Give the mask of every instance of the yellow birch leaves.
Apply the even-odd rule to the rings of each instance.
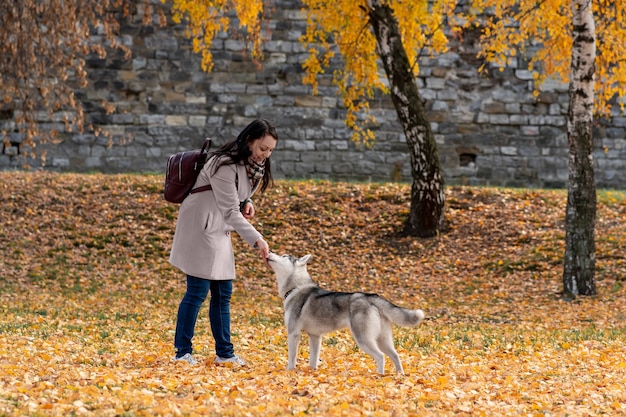
[[[528,60],[528,69],[533,72],[537,88],[548,79],[553,78],[565,83],[569,82],[572,51],[572,3],[568,0],[545,0],[538,2],[534,0],[473,0],[473,14],[482,18],[475,23],[484,27],[484,32],[481,39],[482,47],[481,56],[491,63],[504,68],[511,57],[515,56],[517,51],[521,51]],[[610,114],[614,97],[626,97],[626,61],[622,58],[626,53],[626,3],[612,0],[594,0],[592,4],[596,29],[596,43],[597,49],[595,78],[596,84],[596,113],[603,115]],[[624,101],[620,100],[619,105],[624,111]]]
[[[375,136],[369,128],[376,121],[369,113],[370,101],[377,91],[387,92],[386,78],[378,64],[377,43],[369,23],[367,12],[372,5],[371,0],[304,0],[303,5],[307,15],[307,30],[300,39],[309,55],[302,64],[306,72],[303,78],[304,83],[312,86],[314,93],[317,93],[319,79],[326,76],[325,72],[331,65],[331,59],[341,59],[342,63],[328,78],[338,87],[346,113],[345,122],[354,131],[353,140],[370,146]],[[245,40],[252,57],[259,60],[262,56],[262,38],[261,17],[264,13],[262,0],[172,0],[175,22],[188,21],[188,35],[193,39],[193,50],[202,55],[202,66],[205,71],[211,71],[213,64],[211,49],[212,41],[219,33],[228,31],[232,18],[238,18],[240,28],[245,28]],[[412,66],[413,75],[417,76],[419,71],[418,60],[420,56],[437,54],[447,51],[447,38],[444,28],[456,27],[454,13],[456,2],[452,0],[426,1],[384,0],[383,3],[392,8],[400,26],[403,42]]]
[[[354,130],[353,140],[368,145],[373,142],[373,134],[369,129],[375,121],[369,112],[371,102],[377,91],[387,92],[386,78],[379,65],[376,39],[368,20],[368,9],[385,4],[392,9],[399,25],[405,50],[412,65],[413,77],[419,74],[419,58],[447,52],[449,37],[463,37],[463,30],[474,24],[482,33],[479,57],[503,69],[520,55],[526,58],[537,87],[549,79],[556,79],[565,83],[569,81],[572,39],[571,28],[572,6],[569,0],[473,0],[467,9],[462,9],[456,0],[303,0],[304,10],[307,14],[307,28],[301,40],[308,54],[303,63],[304,72],[303,82],[311,86],[316,94],[320,80],[337,85],[346,113],[346,124]],[[210,48],[213,40],[218,34],[227,31],[233,17],[238,19],[240,29],[245,29],[246,46],[254,59],[262,58],[262,35],[261,20],[264,10],[263,0],[173,0],[174,19],[178,22],[187,19],[195,53],[202,53],[202,68],[207,71],[212,70],[213,60]],[[596,108],[599,113],[609,114],[613,97],[626,95],[626,60],[621,59],[626,53],[626,3],[612,0],[594,0],[593,7],[596,24],[598,58],[596,62]],[[332,60],[341,60],[341,65],[331,65]],[[331,67],[336,68],[332,74],[325,73]],[[618,101],[623,111],[624,101]]]
[[[336,54],[340,55],[344,65],[333,74],[332,82],[338,86],[346,112],[346,125],[354,130],[353,141],[368,146],[372,144],[374,137],[372,131],[367,127],[376,121],[369,113],[369,100],[373,98],[376,91],[387,92],[387,85],[384,76],[379,70],[378,62],[377,43],[368,21],[367,11],[373,6],[371,1],[341,0],[337,1],[319,0],[303,0],[308,13],[307,32],[301,39],[310,54],[303,66],[307,72],[303,82],[311,84],[316,92],[318,77],[324,74],[324,68],[328,66],[331,58]],[[452,15],[455,2],[447,0],[440,0],[429,2],[425,0],[409,1],[390,0],[383,2],[392,8],[400,27],[403,43],[412,66],[413,76],[419,73],[418,59],[420,55],[430,55],[445,52],[447,48],[447,38],[443,28],[453,20]]]
[[[221,33],[228,31],[233,15],[229,13],[233,11],[239,22],[240,34],[245,30],[244,38],[248,51],[253,58],[258,59],[262,57],[261,43],[262,39],[261,28],[261,16],[263,12],[263,0],[173,0],[173,20],[179,24],[185,19],[188,25],[187,34],[192,40],[193,51],[202,55],[202,70],[209,72],[213,69],[213,57],[211,50],[213,39]]]

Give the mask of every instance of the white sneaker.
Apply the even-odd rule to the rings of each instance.
[[[247,364],[240,357],[236,356],[235,356],[228,358],[224,358],[217,356],[214,362],[217,364],[232,363],[242,366],[244,366]]]
[[[190,353],[187,353],[181,357],[177,358],[176,357],[172,360],[176,362],[181,361],[182,361],[186,362],[191,365],[196,365],[199,363],[197,359],[193,357]]]

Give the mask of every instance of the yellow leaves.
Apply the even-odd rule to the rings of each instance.
[[[261,43],[261,19],[260,21],[263,11],[263,0],[248,0],[245,2],[236,1],[234,5],[235,10],[240,22],[240,28],[246,28],[249,35],[249,39],[252,45],[251,50],[251,54],[253,58],[259,58],[262,56]]]
[[[572,54],[572,17],[571,2],[567,0],[549,0],[540,2],[521,0],[474,0],[472,6],[477,13],[489,10],[489,14],[483,15],[486,19],[481,39],[483,43],[480,55],[495,66],[503,68],[517,50],[523,52],[532,70],[536,70],[535,84],[538,88],[548,79],[555,78],[565,83],[569,83]],[[612,97],[626,97],[626,66],[622,58],[626,50],[626,7],[622,2],[605,1],[591,2],[594,12],[597,54],[596,59],[596,91],[595,110],[599,115],[610,114]],[[624,101],[620,100],[620,106],[623,111]]]
[[[439,376],[436,380],[436,386],[440,388],[444,388],[448,385],[449,381],[447,377],[443,376]]]
[[[173,1],[172,5],[173,15],[173,20],[178,23],[186,19],[188,25],[187,30],[187,34],[192,40],[193,51],[201,54],[202,58],[201,65],[204,71],[210,72],[213,67],[213,62],[211,48],[214,37],[221,31],[227,31],[229,26],[229,20],[221,17],[221,14],[228,11],[226,0],[208,1],[201,2],[182,0],[180,1]]]
[[[394,328],[394,338],[407,375],[397,377],[389,360],[383,378],[376,375],[373,359],[357,348],[347,330],[324,336],[319,370],[308,370],[308,340],[304,336],[296,371],[286,371],[287,349],[282,302],[277,295],[273,276],[238,238],[234,238],[238,272],[232,306],[232,333],[236,350],[250,365],[246,367],[213,366],[214,350],[205,305],[199,317],[194,344],[200,366],[171,362],[175,314],[184,290],[184,276],[165,263],[177,213],[162,199],[160,176],[90,175],[10,172],[0,174],[0,364],[0,414],[15,416],[42,415],[131,415],[144,416],[269,415],[426,416],[455,415],[610,415],[624,412],[626,369],[623,317],[626,299],[625,288],[613,288],[625,275],[626,197],[622,191],[599,192],[598,225],[599,296],[570,303],[559,301],[562,208],[566,200],[566,192],[456,187],[447,188],[449,230],[434,240],[417,241],[395,235],[405,212],[409,189],[408,184],[350,184],[325,181],[280,181],[256,201],[259,211],[255,220],[276,252],[313,253],[309,270],[330,290],[379,292],[401,305],[425,308],[428,320],[417,329]],[[24,241],[25,224],[37,225],[38,231]]]
[[[323,72],[323,68],[318,56],[316,48],[309,48],[309,53],[308,57],[304,60],[303,67],[306,72],[303,78],[303,83],[306,84],[311,85],[313,89],[313,94],[318,94],[318,87],[317,76]]]
[[[213,41],[220,33],[228,33],[231,26],[231,17],[228,12],[234,11],[239,26],[234,29],[238,31],[237,36],[244,40],[247,50],[252,58],[256,60],[262,58],[262,44],[263,36],[261,32],[261,19],[264,12],[263,0],[172,0],[173,20],[178,23],[185,21],[187,25],[187,34],[192,40],[193,51],[202,55],[201,68],[208,73],[213,69],[213,56],[211,52]]]
[[[448,41],[445,29],[455,28],[459,23],[455,21],[455,13],[456,1],[440,0],[433,2],[422,1],[422,0],[409,2],[396,0],[390,3],[399,24],[401,30],[403,42],[415,75],[419,74],[418,54],[433,56],[447,51]]]
[[[346,125],[353,130],[352,140],[369,147],[374,141],[373,127],[377,121],[369,112],[369,101],[373,98],[376,91],[387,93],[388,88],[379,72],[378,61],[377,42],[369,23],[368,2],[348,0],[335,1],[315,0],[304,0],[308,16],[306,33],[301,39],[309,53],[303,67],[306,72],[303,82],[312,86],[317,94],[317,78],[328,65],[328,59],[334,55],[334,46],[343,59],[343,68],[333,73],[333,83],[339,87],[340,95],[347,112],[345,119]],[[390,6],[399,24],[403,45],[408,56],[412,72],[416,77],[419,72],[418,55],[432,55],[446,51],[448,41],[443,27],[449,26],[454,33],[462,23],[456,21],[454,11],[456,2],[451,0],[439,0],[431,3],[425,0],[411,1],[394,1],[384,2]]]
[[[376,47],[376,41],[367,23],[367,17],[361,3],[348,0],[333,2],[312,0],[304,2],[308,15],[308,20],[306,32],[301,39],[309,53],[303,66],[306,71],[303,82],[312,86],[317,93],[317,76],[321,74],[334,54],[332,46],[336,47],[344,62],[344,68],[333,73],[333,81],[339,88],[343,103],[347,110],[346,125],[354,129],[353,139],[358,142],[371,143],[373,136],[372,132],[363,127],[375,121],[368,113],[369,105],[367,100],[372,98],[375,90],[385,88],[378,74]],[[328,41],[329,37],[333,40],[333,45]]]

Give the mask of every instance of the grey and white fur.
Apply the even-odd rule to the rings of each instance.
[[[393,361],[397,373],[405,374],[398,354],[394,346],[391,324],[408,327],[417,325],[424,320],[424,312],[420,310],[411,310],[400,307],[375,294],[369,294],[361,292],[334,292],[320,288],[309,275],[306,265],[312,255],[306,255],[300,258],[289,255],[278,255],[270,252],[268,263],[275,273],[280,297],[284,299],[284,317],[288,335],[288,370],[295,369],[301,332],[307,333],[310,340],[310,368],[317,369],[320,354],[322,335],[346,327],[350,329],[358,346],[376,360],[378,374],[384,374],[385,354]]]

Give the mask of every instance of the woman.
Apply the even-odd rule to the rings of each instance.
[[[232,291],[232,282],[235,277],[235,265],[230,232],[234,230],[251,246],[255,248],[265,263],[269,253],[269,247],[261,235],[248,221],[256,213],[250,197],[258,188],[262,193],[272,181],[270,158],[278,139],[275,128],[266,120],[255,120],[246,127],[235,140],[227,143],[212,153],[197,179],[195,187],[211,184],[212,190],[190,194],[180,206],[169,262],[187,275],[187,288],[178,310],[175,339],[176,359],[195,365],[199,362],[192,355],[192,340],[199,309],[210,291],[209,317],[217,355],[216,363],[232,362],[244,366],[244,361],[235,355],[230,336],[230,302]]]

